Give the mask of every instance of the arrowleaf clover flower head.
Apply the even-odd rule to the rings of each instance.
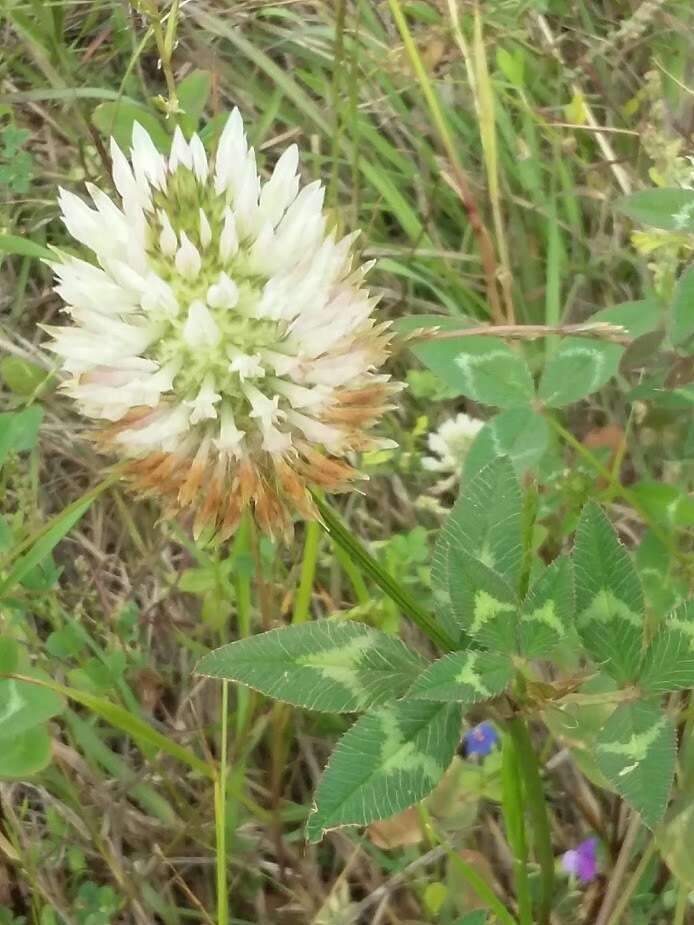
[[[567,873],[578,878],[582,883],[589,883],[597,877],[597,858],[596,853],[597,839],[593,837],[585,840],[576,847],[565,852],[562,856],[562,866]]]
[[[160,153],[145,130],[135,123],[129,160],[112,140],[113,181],[121,200],[117,204],[97,186],[87,185],[93,208],[72,192],[60,190],[61,216],[70,235],[93,253],[88,259],[61,253],[52,265],[71,325],[46,328],[69,376],[64,386],[83,414],[100,423],[95,435],[101,448],[126,457],[126,473],[140,492],[166,498],[168,511],[194,510],[194,533],[209,525],[220,536],[230,536],[246,508],[252,508],[259,527],[272,534],[290,532],[292,509],[309,518],[316,516],[308,488],[342,491],[359,474],[347,459],[353,452],[385,445],[367,432],[385,411],[396,386],[378,370],[388,354],[389,332],[371,316],[376,302],[362,283],[369,264],[354,268],[350,253],[355,235],[338,239],[326,230],[321,183],[299,186],[297,145],[284,150],[267,182],[262,183],[237,108],[224,126],[212,164],[198,135],[187,141],[177,127],[168,157]]]
[[[468,757],[472,755],[477,755],[484,757],[491,753],[498,742],[499,736],[494,726],[487,722],[483,722],[470,730],[464,736],[464,740],[465,752]]]

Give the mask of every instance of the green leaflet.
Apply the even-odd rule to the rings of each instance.
[[[461,549],[481,560],[483,564],[497,572],[513,587],[517,584],[522,561],[521,532],[521,517],[522,499],[517,479],[511,461],[504,457],[499,457],[464,484],[462,491],[440,533],[439,541],[455,551]]]
[[[349,825],[365,825],[390,816],[423,799],[436,785],[451,762],[460,737],[461,709],[457,705],[406,701],[399,701],[382,706],[362,716],[341,739],[332,755],[315,794],[314,809],[307,822],[307,837],[311,842],[319,841],[325,831]]]
[[[10,452],[21,452],[33,449],[37,442],[38,432],[42,422],[44,414],[43,408],[39,405],[34,405],[17,412],[7,412],[0,414],[0,465],[2,465]]]
[[[0,779],[24,779],[42,770],[50,763],[52,752],[52,739],[42,724],[28,729],[18,735],[7,738],[0,738]]]
[[[685,232],[694,231],[694,191],[681,188],[655,188],[638,191],[620,200],[617,205],[622,212],[638,222],[668,231]]]
[[[502,455],[509,457],[516,472],[520,475],[535,467],[545,452],[549,444],[550,435],[549,426],[545,418],[529,408],[512,408],[497,414],[486,423],[477,436],[465,459],[463,479],[471,477],[491,461]]]
[[[597,750],[598,764],[602,772],[616,790],[642,817],[645,824],[653,829],[663,817],[670,794],[674,772],[676,753],[676,731],[671,719],[663,714],[656,703],[643,701],[620,705],[611,716],[598,739]]]
[[[14,738],[46,721],[63,710],[64,702],[62,698],[50,690],[28,682],[7,678],[0,681],[0,740]],[[25,669],[22,674],[39,679],[46,677],[42,672],[31,669]]]
[[[532,378],[527,365],[521,354],[496,337],[476,335],[415,343],[412,349],[416,356],[435,374],[459,393],[485,404],[503,408],[528,406],[534,397],[535,392]],[[456,319],[434,317],[433,323],[444,329],[461,329],[471,325],[468,318]],[[404,325],[400,324],[398,329],[403,330]]]
[[[690,600],[677,607],[666,619],[664,626],[660,628],[645,655],[639,679],[640,686],[649,694],[658,694],[694,687],[694,600]]]
[[[576,597],[576,617],[578,629],[586,647],[595,660],[604,665],[604,669],[620,682],[634,681],[638,678],[643,638],[643,598],[638,576],[627,552],[619,541],[606,516],[596,504],[590,503],[584,510],[577,529],[573,556]]]
[[[426,665],[426,661],[406,647],[402,642],[364,624],[325,620],[276,629],[222,647],[204,657],[197,666],[197,674],[237,681],[278,700],[309,709],[330,712],[351,712],[363,710],[402,695]]]
[[[512,463],[505,457],[499,457],[464,484],[462,492],[439,534],[432,570],[432,583],[439,606],[440,618],[445,626],[452,622],[484,644],[507,651],[515,648],[515,589],[518,583],[522,560],[521,529],[521,496]]]
[[[528,367],[521,353],[500,339],[486,336],[468,336],[460,339],[459,350],[453,360],[462,393],[473,400],[502,408],[524,407],[531,403],[535,394],[534,384]]]
[[[168,151],[171,141],[169,134],[159,118],[149,109],[131,101],[120,100],[113,102],[104,102],[99,104],[92,113],[92,122],[104,136],[113,136],[120,147],[126,151],[130,148],[132,141],[133,124],[137,122],[145,128],[160,151]]]
[[[580,337],[566,337],[560,343],[556,351],[550,356],[541,378],[537,395],[544,404],[550,407],[562,407],[580,400],[603,387],[617,372],[624,348],[617,344]]]
[[[485,647],[506,652],[516,651],[517,647],[516,633],[518,601],[514,591],[502,576],[462,549],[450,549],[449,587],[452,612],[460,625],[472,637]]]
[[[472,703],[489,699],[501,693],[509,682],[513,672],[512,664],[504,654],[467,650],[447,654],[432,664],[418,678],[407,694],[407,698],[443,702]]]
[[[521,607],[519,627],[520,652],[528,658],[540,658],[548,655],[565,637],[574,612],[573,572],[570,560],[564,557],[559,557],[545,570],[532,587]]]
[[[655,330],[660,326],[663,314],[661,305],[653,296],[642,300],[626,302],[600,310],[590,317],[590,321],[603,321],[622,325],[633,338],[639,338]]]

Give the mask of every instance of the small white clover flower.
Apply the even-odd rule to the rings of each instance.
[[[464,413],[459,413],[456,417],[445,420],[438,429],[430,433],[427,441],[429,450],[436,455],[422,457],[422,467],[430,471],[450,474],[457,478],[469,450],[477,435],[484,425],[483,421],[469,416]]]
[[[361,283],[369,265],[353,270],[350,252],[355,234],[338,240],[326,231],[321,183],[315,182],[299,190],[298,149],[294,144],[281,155],[269,180],[262,184],[238,109],[233,111],[222,133],[212,165],[197,134],[188,143],[177,127],[168,158],[160,153],[143,127],[134,125],[130,162],[112,140],[113,180],[121,199],[120,207],[95,185],[86,185],[95,209],[71,192],[60,190],[61,216],[70,235],[92,251],[95,259],[86,260],[59,252],[53,267],[72,325],[46,328],[70,378],[63,386],[85,415],[103,423],[96,435],[102,448],[115,449],[129,461],[125,471],[140,491],[168,499],[170,510],[194,509],[194,533],[209,525],[222,537],[229,536],[249,505],[260,527],[271,534],[289,533],[292,507],[305,517],[317,516],[307,488],[342,490],[359,474],[345,459],[347,454],[384,445],[366,432],[385,411],[396,386],[377,370],[387,357],[390,334],[371,317],[376,301]]]

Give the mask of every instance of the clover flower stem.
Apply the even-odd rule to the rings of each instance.
[[[311,598],[316,569],[321,533],[320,524],[316,521],[308,521],[306,525],[306,530],[300,579],[294,603],[292,618],[292,623],[297,624],[305,622],[309,618]]]
[[[386,571],[347,527],[333,508],[315,492],[311,492],[312,498],[321,516],[321,525],[330,538],[371,578],[400,609],[404,615],[417,625],[430,640],[445,651],[452,651],[456,645],[441,628],[432,615],[422,608],[398,582]]]
[[[227,871],[226,826],[226,797],[227,775],[228,733],[228,681],[224,680],[222,684],[220,761],[214,789],[216,854],[217,919],[217,925],[229,925],[229,905]]]
[[[526,721],[517,715],[509,721],[507,729],[514,743],[523,780],[525,803],[533,830],[535,851],[540,867],[540,895],[537,925],[549,925],[554,885],[554,857],[552,845],[550,824],[545,797],[544,788],[537,757],[535,753]]]

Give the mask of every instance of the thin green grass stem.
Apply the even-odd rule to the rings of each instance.
[[[229,903],[227,869],[226,829],[226,793],[227,771],[228,727],[228,681],[224,680],[222,684],[220,761],[218,774],[215,779],[215,815],[216,861],[217,910],[217,925],[229,925]]]
[[[316,521],[307,521],[300,578],[294,602],[292,618],[292,623],[297,624],[303,623],[309,618],[312,593],[316,570],[321,534],[320,524]]]

